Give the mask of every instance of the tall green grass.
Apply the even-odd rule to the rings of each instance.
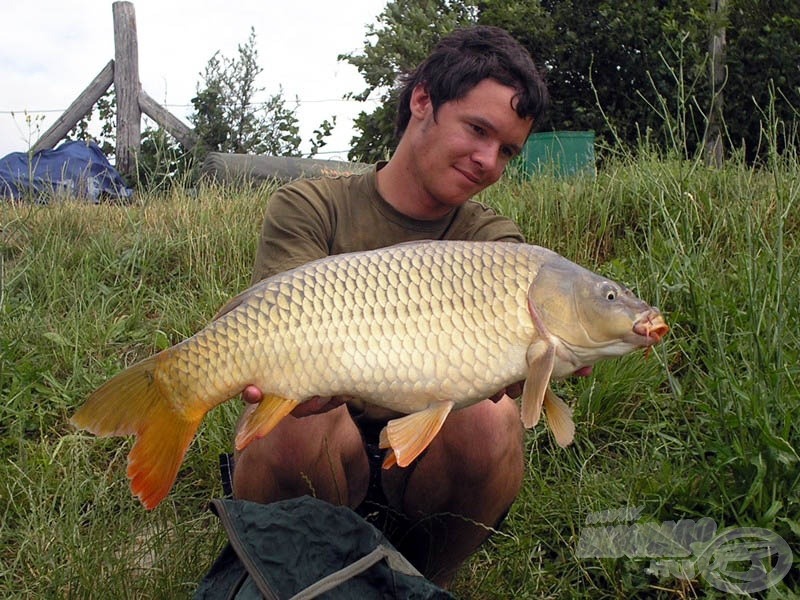
[[[481,198],[519,222],[528,239],[631,286],[641,297],[662,308],[673,330],[647,360],[642,353],[599,364],[591,378],[557,382],[557,393],[574,403],[577,432],[574,446],[558,449],[543,425],[527,434],[527,481],[504,526],[465,567],[456,584],[455,593],[464,598],[561,598],[694,597],[720,595],[701,575],[685,580],[649,574],[647,559],[580,558],[575,550],[589,514],[635,506],[652,522],[709,516],[722,528],[756,526],[772,529],[800,553],[800,435],[796,424],[800,415],[799,253],[800,165],[792,156],[755,169],[733,160],[720,170],[708,170],[699,163],[644,155],[610,162],[593,178],[508,178]],[[139,198],[132,207],[73,204],[0,205],[0,596],[18,598],[188,598],[225,541],[217,521],[205,510],[208,499],[222,495],[216,455],[229,450],[237,402],[211,412],[191,447],[172,493],[154,512],[145,512],[130,494],[124,472],[129,441],[97,439],[71,429],[67,419],[93,389],[122,368],[189,335],[205,324],[227,299],[248,285],[257,234],[269,189],[235,191],[206,186],[193,194],[178,191]],[[787,597],[800,583],[796,567],[770,594]]]

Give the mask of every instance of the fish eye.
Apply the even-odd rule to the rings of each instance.
[[[616,290],[612,289],[607,289],[606,294],[606,299],[609,301],[613,301],[615,300],[617,295]]]

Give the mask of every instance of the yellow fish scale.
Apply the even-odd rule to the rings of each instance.
[[[176,357],[160,377],[165,385],[182,390],[181,404],[194,404],[203,396],[214,406],[240,391],[246,381],[258,385],[265,393],[302,401],[313,395],[351,394],[399,412],[414,412],[437,400],[455,400],[460,407],[480,399],[525,376],[525,350],[534,334],[526,303],[526,293],[535,265],[519,244],[408,244],[378,251],[324,259],[306,268],[290,271],[257,285],[238,298],[239,304],[192,338],[175,347]]]

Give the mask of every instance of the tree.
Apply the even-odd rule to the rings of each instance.
[[[593,130],[601,144],[630,149],[646,144],[685,156],[694,156],[704,143],[709,124],[720,131],[733,149],[744,147],[748,160],[755,160],[767,151],[763,129],[766,115],[785,126],[777,145],[782,148],[792,144],[800,99],[800,4],[792,0],[773,0],[755,3],[748,0],[726,0],[723,11],[710,10],[710,0],[462,0],[417,2],[393,0],[379,17],[379,26],[368,28],[364,52],[339,57],[355,65],[368,81],[367,90],[353,97],[363,100],[378,92],[382,103],[370,114],[362,112],[355,124],[362,134],[354,139],[351,158],[380,159],[393,147],[394,88],[398,75],[418,64],[439,36],[459,25],[474,22],[505,27],[528,49],[545,72],[553,101],[547,121],[539,126],[556,130]],[[709,49],[713,33],[723,31],[726,39],[724,66],[712,67]],[[724,90],[725,105],[719,101]]]
[[[800,110],[800,5],[794,0],[771,0],[763,2],[752,2],[745,0],[728,0],[726,36],[726,71],[724,121],[729,140],[734,148],[743,148],[748,161],[755,161],[767,156],[770,150],[765,135],[765,125],[771,129],[777,122],[785,125],[772,133],[778,151],[797,143],[798,110]]]
[[[484,0],[480,6],[480,22],[505,27],[522,42],[545,69],[552,100],[548,127],[557,130],[594,130],[601,140],[635,146],[647,134],[663,142],[670,141],[678,128],[682,140],[686,131],[703,130],[703,116],[697,109],[708,102],[684,102],[689,93],[701,98],[706,92],[702,65],[707,45],[706,20],[707,0],[677,0],[669,3],[659,0],[611,1],[595,0],[544,0],[540,2]]]
[[[300,143],[298,120],[293,109],[287,108],[282,89],[263,102],[255,103],[255,96],[264,90],[256,86],[256,79],[263,70],[258,63],[255,31],[251,28],[250,36],[245,44],[238,46],[238,57],[228,58],[215,53],[206,65],[196,96],[192,101],[195,111],[189,119],[193,124],[203,151],[209,151],[298,156]]]
[[[383,104],[370,114],[362,112],[355,123],[362,135],[354,139],[351,157],[373,160],[387,154],[394,142],[392,135],[396,101],[392,93],[398,76],[422,60],[439,37],[460,25],[477,23],[505,27],[527,48],[546,74],[553,101],[548,120],[538,126],[553,129],[593,129],[599,138],[635,144],[642,133],[662,130],[664,115],[652,110],[665,99],[674,99],[676,85],[673,71],[684,67],[669,62],[690,53],[688,77],[697,90],[697,68],[705,49],[705,13],[697,8],[707,6],[707,0],[678,0],[672,3],[655,0],[613,2],[597,0],[482,0],[412,2],[408,0],[396,0],[389,3],[378,19],[379,27],[369,27],[363,53],[340,56],[357,67],[368,83],[367,89],[353,98],[364,100],[378,90]],[[684,32],[688,27],[693,33],[688,42]]]
[[[367,88],[360,93],[351,95],[355,100],[365,101],[373,94],[379,95],[381,103],[372,113],[362,111],[354,121],[355,128],[361,131],[361,135],[352,139],[349,159],[371,162],[385,158],[396,142],[394,135],[394,117],[396,113],[397,99],[395,95],[398,78],[401,74],[408,72],[424,59],[441,36],[461,25],[475,23],[475,9],[471,0],[395,0],[389,2],[377,19],[378,26],[368,25],[363,53],[352,53],[338,56],[340,60],[345,60],[357,68],[367,83]]]

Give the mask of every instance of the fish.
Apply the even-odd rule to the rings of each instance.
[[[575,431],[570,406],[551,391],[549,381],[588,372],[597,361],[652,347],[670,330],[661,312],[635,296],[631,290],[574,263],[545,247],[512,242],[424,241],[326,257],[262,280],[229,301],[208,325],[189,338],[127,368],[99,387],[71,417],[71,424],[99,436],[137,436],[128,456],[127,474],[132,492],[148,510],[156,507],[168,494],[198,426],[209,410],[235,397],[251,384],[262,390],[263,400],[245,412],[234,443],[238,451],[267,434],[297,406],[313,397],[345,396],[398,413],[380,432],[380,446],[387,450],[384,468],[409,466],[433,440],[451,411],[470,406],[524,379],[520,413],[525,428],[537,426],[543,413],[556,442],[564,447],[572,443]]]

